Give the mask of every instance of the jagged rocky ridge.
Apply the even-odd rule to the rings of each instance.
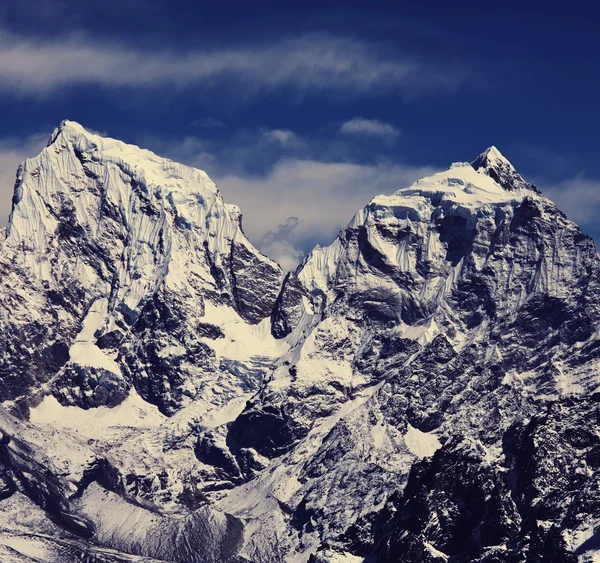
[[[243,234],[239,209],[225,204],[207,175],[128,145],[91,134],[76,123],[63,122],[39,157],[26,161],[18,172],[12,215],[0,251],[1,407],[0,414],[0,553],[7,561],[382,561],[592,561],[599,557],[597,489],[600,424],[597,395],[600,304],[597,251],[591,241],[531,184],[527,183],[495,148],[388,196],[378,196],[356,215],[329,248],[317,248],[285,280],[279,267],[254,249]]]

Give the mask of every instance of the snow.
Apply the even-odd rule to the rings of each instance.
[[[194,284],[209,289],[215,285],[204,256],[209,253],[213,264],[219,265],[230,254],[232,241],[244,246],[251,254],[266,262],[274,263],[254,249],[241,230],[239,207],[225,204],[215,185],[203,171],[176,163],[135,146],[91,133],[75,122],[65,121],[52,135],[49,145],[37,157],[26,160],[20,170],[14,208],[10,217],[3,249],[12,249],[16,257],[35,277],[58,287],[66,273],[85,285],[87,290],[104,298],[111,290],[82,255],[65,264],[57,238],[58,218],[65,215],[65,209],[70,209],[74,223],[99,243],[111,231],[110,240],[106,240],[109,268],[104,272],[114,280],[109,306],[99,303],[91,314],[107,316],[101,322],[108,328],[114,328],[114,316],[118,310],[138,311],[143,299],[164,283],[171,289],[194,293]],[[110,209],[119,220],[118,233],[105,209]],[[55,254],[62,256],[60,261],[49,260]],[[97,179],[91,183],[89,176]]]
[[[84,515],[91,518],[96,524],[96,536],[98,540],[105,542],[109,545],[116,538],[121,538],[133,545],[143,541],[151,532],[160,536],[160,529],[165,520],[162,516],[140,506],[129,503],[116,494],[106,490],[96,483],[92,483],[86,490],[79,503],[80,509]]]
[[[376,395],[383,385],[383,381],[363,390],[355,398],[344,403],[334,414],[318,420],[307,436],[296,446],[292,452],[277,459],[262,473],[254,480],[232,490],[218,503],[218,507],[247,521],[246,542],[252,541],[253,535],[260,532],[262,526],[268,523],[269,528],[276,533],[285,531],[285,523],[277,521],[281,514],[278,503],[283,502],[293,507],[302,497],[303,486],[310,487],[304,479],[299,479],[305,462],[312,458],[322,444],[324,439],[339,422],[361,412],[361,408]],[[288,554],[288,560],[305,563],[318,543],[318,537],[313,538],[317,543],[311,547],[309,538],[305,535],[302,549],[297,554]]]
[[[32,423],[42,426],[47,425],[76,432],[81,436],[94,438],[111,427],[135,427],[139,428],[157,426],[169,418],[159,412],[157,407],[145,402],[133,388],[124,402],[112,408],[104,406],[85,410],[75,406],[63,406],[51,395],[45,397],[40,404],[30,410],[30,419]]]
[[[346,552],[342,553],[336,552],[329,556],[328,562],[333,563],[362,563],[366,560],[364,557],[356,556]]]
[[[427,542],[424,542],[424,545],[431,555],[438,559],[440,559],[443,561],[447,561],[449,560],[449,556],[442,552],[436,549],[434,546]]]
[[[594,518],[590,518],[586,521],[584,521],[580,527],[574,530],[566,530],[561,533],[562,537],[567,547],[570,552],[579,554],[578,559],[579,563],[600,563],[600,520]]]
[[[423,432],[413,427],[409,423],[407,431],[404,438],[408,450],[420,459],[431,456],[442,446],[435,434]]]
[[[391,232],[414,228],[428,239],[427,258],[432,261],[444,260],[445,246],[428,230],[429,224],[448,215],[457,215],[468,219],[474,216],[488,216],[493,217],[497,206],[516,206],[526,197],[541,197],[528,189],[506,190],[481,170],[477,171],[468,163],[454,163],[451,168],[419,180],[408,187],[403,188],[390,195],[375,196],[366,207],[356,213],[348,225],[349,230],[366,227],[370,244],[377,248],[389,263],[406,272],[415,272],[416,258],[406,246],[396,240],[387,240],[377,234],[378,226],[386,225]],[[327,296],[328,302],[335,298],[332,287],[339,279],[340,270],[352,259],[349,254],[352,250],[345,242],[345,235],[343,230],[338,237],[330,246],[323,248],[318,246],[309,253],[297,270],[298,279],[310,293],[321,292]],[[382,283],[382,279],[357,277],[351,281],[370,288]],[[499,151],[490,149],[490,154],[496,158],[501,158]],[[304,306],[307,314],[313,314],[312,306]],[[432,285],[428,290],[434,294],[440,289]],[[319,298],[315,298],[316,310],[320,310]]]
[[[8,546],[18,553],[38,561],[50,561],[53,553],[43,541],[42,539],[29,536],[24,536],[5,533],[0,533],[0,545]]]
[[[273,358],[279,357],[287,351],[289,347],[285,341],[275,339],[271,333],[270,319],[264,319],[256,325],[249,325],[230,307],[217,305],[207,302],[205,308],[205,312],[202,321],[219,326],[223,331],[226,337],[215,340],[207,340],[218,356],[234,360],[247,360],[256,356],[261,356]]]
[[[180,345],[174,346],[166,346],[157,353],[158,357],[162,358],[166,357],[175,356],[180,356],[185,355],[187,351],[185,347]]]
[[[413,325],[408,325],[401,323],[396,330],[401,334],[403,338],[415,340],[423,345],[427,344],[432,341],[435,336],[439,333],[439,329],[434,319],[430,318],[425,322]]]
[[[48,470],[50,474],[54,473],[61,476],[66,476],[68,480],[64,483],[64,487],[72,492],[76,490],[74,483],[82,478],[84,473],[96,459],[96,454],[90,447],[79,438],[71,436],[67,440],[65,435],[49,425],[38,425],[18,420],[6,412],[4,408],[0,407],[0,427],[3,433],[12,436],[19,436],[19,441],[11,440],[9,447],[12,455],[28,460],[32,463],[33,471],[37,471],[36,467],[43,467]]]
[[[232,400],[221,408],[217,409],[209,410],[205,416],[201,419],[200,424],[204,429],[213,429],[233,421],[240,415],[246,405],[246,402],[254,395],[251,393],[247,393]]]
[[[382,384],[378,384],[365,390],[356,398],[345,403],[335,414],[320,420],[294,451],[280,460],[279,464],[266,475],[262,474],[254,483],[255,486],[247,484],[233,491],[222,502],[223,509],[242,515],[251,513],[255,515],[269,513],[255,508],[271,498],[276,498],[286,503],[301,486],[298,476],[303,466],[297,461],[309,459],[311,453],[315,452],[321,444],[323,439],[341,419],[363,405],[381,388]],[[288,461],[289,465],[282,463]]]
[[[510,163],[495,146],[491,146],[482,153],[479,158],[486,157],[488,161],[492,164],[497,163],[502,163],[510,165],[512,167]]]
[[[401,189],[391,196],[378,196],[372,200],[372,204],[388,207],[406,208],[408,203],[414,204],[417,211],[421,212],[428,208],[425,200],[430,200],[434,196],[441,197],[441,201],[447,201],[466,207],[475,208],[495,203],[506,203],[523,199],[526,195],[530,196],[531,192],[527,190],[522,190],[515,192],[509,192],[505,190],[490,177],[480,173],[467,163],[462,164],[419,180],[409,187]],[[420,216],[421,220],[429,217]]]
[[[104,369],[120,376],[121,372],[117,363],[109,358],[100,348],[94,344],[81,343],[77,343],[72,345],[69,351],[71,361],[79,365]]]

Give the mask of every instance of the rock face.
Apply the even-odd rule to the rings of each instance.
[[[545,412],[536,416],[528,423],[516,422],[503,436],[503,464],[491,461],[484,448],[472,441],[450,442],[428,459],[414,465],[402,495],[390,500],[389,506],[378,517],[379,527],[371,541],[377,545],[377,561],[413,561],[418,562],[451,561],[591,561],[599,546],[597,532],[599,513],[598,474],[598,420],[600,395],[595,394],[585,399],[568,399],[550,404]]]
[[[325,249],[317,247],[285,280],[279,267],[252,247],[242,232],[239,209],[225,204],[207,175],[131,146],[91,134],[67,121],[53,135],[46,150],[19,169],[12,215],[0,251],[1,413],[0,486],[0,546],[18,562],[42,549],[46,561],[72,560],[86,553],[90,561],[282,561],[477,562],[594,561],[600,551],[599,462],[600,260],[594,244],[492,146],[471,163],[460,163],[388,196],[376,196]]]
[[[476,159],[470,165],[479,172],[489,176],[504,189],[508,191],[513,191],[521,189],[525,189],[533,191],[540,196],[541,192],[532,184],[526,182],[514,168],[511,163],[506,160],[496,147],[490,147]]]

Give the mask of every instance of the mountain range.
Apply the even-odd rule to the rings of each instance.
[[[137,147],[91,133],[67,120],[54,131],[45,150],[18,168],[10,219],[0,243],[0,561],[24,563],[211,562],[369,563],[600,562],[600,257],[592,241],[534,185],[527,182],[495,147],[391,194],[377,196],[355,215],[328,248],[316,247],[292,273],[257,251],[243,232],[241,209],[226,202],[205,172],[170,161]]]

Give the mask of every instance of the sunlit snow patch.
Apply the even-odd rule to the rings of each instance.
[[[441,445],[437,437],[434,434],[422,432],[408,424],[408,429],[404,437],[406,445],[410,452],[420,458],[432,456],[441,446]]]
[[[122,403],[112,408],[104,406],[85,410],[75,406],[64,406],[59,403],[56,398],[50,395],[45,397],[41,403],[30,411],[30,422],[41,425],[49,425],[70,430],[77,430],[79,434],[93,437],[97,430],[115,426],[134,427],[145,427],[158,426],[168,418],[160,412],[157,407],[146,402],[132,389],[126,400]]]

